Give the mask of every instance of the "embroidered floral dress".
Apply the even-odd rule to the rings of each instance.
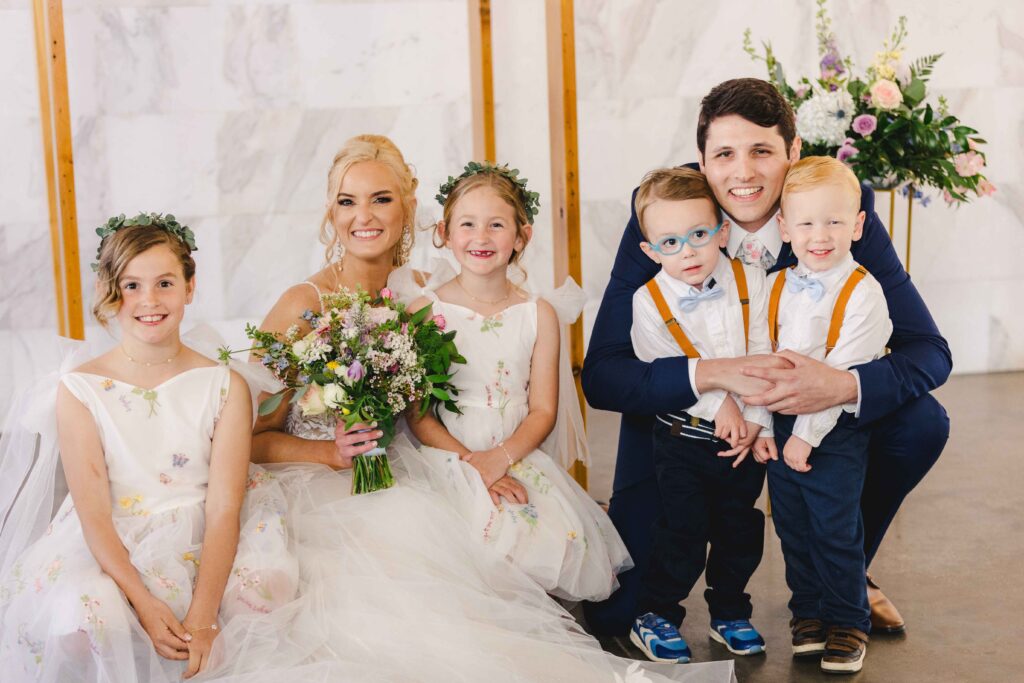
[[[616,573],[631,566],[629,555],[606,514],[594,502],[550,455],[536,449],[508,470],[528,491],[529,503],[494,505],[476,469],[451,452],[423,447],[417,457],[433,488],[443,494],[469,523],[475,538],[509,559],[551,594],[574,600],[602,600],[617,587]],[[440,417],[452,436],[473,451],[487,450],[512,436],[529,412],[529,382],[532,356],[537,334],[537,301],[516,304],[489,318],[464,307],[441,301],[430,291],[435,313],[442,313],[467,363],[457,369],[453,381],[459,390],[458,402],[462,415],[441,410]]]
[[[86,373],[68,373],[61,381],[94,417],[104,449],[115,529],[149,591],[169,606],[180,621],[187,612],[202,555],[204,512],[214,427],[228,391],[231,373],[224,365],[186,370],[151,390],[134,387],[112,379]],[[88,547],[70,496],[66,497],[45,533],[20,556],[0,582],[0,661],[4,666],[3,680],[84,681],[179,681],[185,664],[158,656],[127,600],[113,580],[103,572]],[[241,517],[241,531],[236,558],[227,583],[219,616],[222,627],[238,615],[260,616],[293,599],[298,583],[298,565],[288,551],[285,498],[271,473],[251,465]]]

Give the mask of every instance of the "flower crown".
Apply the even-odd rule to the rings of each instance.
[[[490,162],[481,162],[470,161],[464,168],[464,172],[457,177],[449,176],[447,181],[440,186],[436,199],[443,206],[450,194],[461,181],[474,175],[485,173],[492,173],[506,177],[514,183],[519,192],[528,220],[531,224],[540,209],[539,193],[528,190],[526,178],[519,178],[519,169],[510,169],[507,164],[497,165]]]
[[[106,223],[96,229],[96,234],[100,236],[101,240],[97,253],[97,261],[90,265],[94,272],[98,271],[101,251],[106,238],[112,235],[123,228],[135,226],[149,226],[161,229],[175,236],[188,247],[189,253],[197,251],[194,234],[188,226],[180,224],[172,214],[147,213],[143,212],[131,218],[126,218],[124,214],[110,218]]]

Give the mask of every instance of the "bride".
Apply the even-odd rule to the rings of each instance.
[[[253,460],[266,466],[290,499],[287,523],[301,568],[300,597],[295,604],[247,623],[245,633],[225,633],[219,676],[253,679],[255,667],[268,682],[301,666],[304,680],[441,681],[735,680],[731,661],[697,665],[643,665],[611,656],[529,578],[496,553],[471,541],[464,522],[445,500],[421,485],[392,457],[397,484],[387,491],[351,496],[351,458],[372,449],[381,433],[372,425],[356,425],[348,431],[323,417],[304,417],[300,406],[283,401],[275,412],[259,419],[254,430]],[[404,266],[413,242],[416,180],[395,144],[383,136],[363,135],[349,140],[337,154],[328,175],[327,201],[321,232],[329,265],[305,281],[286,290],[264,320],[262,329],[282,333],[296,323],[305,334],[303,312],[320,310],[320,295],[346,288],[376,292],[389,285],[401,299],[412,299],[426,282],[421,275]],[[495,484],[494,491],[505,493],[522,485],[510,477]]]

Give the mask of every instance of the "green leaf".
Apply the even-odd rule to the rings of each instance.
[[[435,384],[447,382],[451,379],[451,376],[446,374],[433,374],[425,377],[426,380],[430,382]]]
[[[431,395],[438,399],[443,401],[447,401],[451,400],[450,395],[445,391],[434,386],[431,390]]]
[[[431,313],[432,307],[432,302],[412,315],[409,321],[410,325],[419,325]]]
[[[274,412],[279,406],[284,396],[284,391],[277,393],[266,399],[260,403],[258,412],[260,416],[266,416]]]

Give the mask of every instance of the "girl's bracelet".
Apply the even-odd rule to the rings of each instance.
[[[507,459],[509,467],[515,465],[515,462],[506,447],[505,448],[504,442],[499,442],[497,447],[501,448]]]
[[[219,626],[215,623],[208,626],[205,626],[193,628],[186,628],[189,634],[194,634],[203,630],[211,630],[215,631],[219,630]]]

